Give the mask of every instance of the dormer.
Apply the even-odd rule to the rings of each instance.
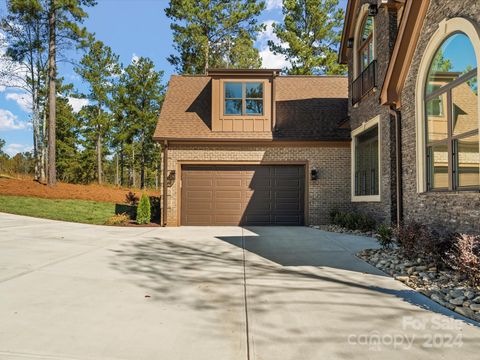
[[[208,76],[211,77],[212,91],[212,131],[217,132],[271,132],[273,127],[274,109],[273,105],[275,101],[273,94],[274,82],[275,77],[279,75],[280,70],[276,69],[216,69],[208,71]]]

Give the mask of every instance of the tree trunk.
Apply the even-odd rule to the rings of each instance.
[[[98,183],[101,184],[102,184],[103,180],[102,157],[102,139],[101,135],[98,135],[97,138],[97,165],[98,179]]]
[[[207,75],[209,66],[209,42],[207,39],[207,45],[205,49],[205,61],[204,74]]]
[[[48,133],[48,185],[52,186],[56,184],[56,0],[50,0],[49,19],[49,66],[48,75],[49,85],[48,96],[49,110]]]
[[[47,152],[47,119],[46,110],[45,112],[44,110],[42,119],[43,117],[41,132],[42,134],[40,144],[40,183],[45,184],[47,180],[47,172],[46,174],[48,161]]]
[[[119,162],[118,151],[115,155],[116,168],[115,177],[115,185],[118,186],[119,186],[120,183],[119,178]]]
[[[120,185],[123,186],[124,184],[124,151],[123,144],[122,142],[120,153]]]

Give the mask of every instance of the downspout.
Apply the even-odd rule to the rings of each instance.
[[[400,226],[403,220],[403,195],[402,188],[403,190],[402,181],[402,157],[401,134],[401,116],[400,112],[396,108],[396,107],[391,105],[389,109],[390,114],[394,117],[395,127],[395,152],[396,160],[395,158],[396,166],[396,223],[397,227]]]
[[[165,140],[163,146],[163,179],[162,202],[163,202],[162,209],[162,225],[164,228],[167,224],[168,206],[168,189],[167,185],[168,169],[168,142],[169,141]]]

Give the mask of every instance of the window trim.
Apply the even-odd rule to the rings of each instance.
[[[263,81],[250,81],[252,80],[232,81],[228,80],[223,82],[223,95],[222,99],[223,103],[223,116],[228,117],[263,117],[265,113],[265,85]],[[230,83],[240,83],[242,86],[242,98],[227,98],[225,95],[225,86]],[[246,98],[246,85],[249,83],[256,83],[261,84],[262,88],[262,97],[260,98]],[[227,100],[241,100],[242,108],[240,114],[226,114],[226,108],[225,104]],[[261,99],[262,103],[262,113],[246,113],[247,100],[259,100]]]
[[[381,153],[382,143],[380,115],[377,116],[364,123],[352,131],[351,134],[352,139],[351,144],[351,202],[381,202],[382,182],[381,184],[382,162]],[[379,195],[356,195],[355,190],[355,168],[357,137],[362,134],[369,130],[377,125],[378,131],[378,185]]]
[[[361,60],[359,55],[361,46],[366,44],[366,42],[360,43],[361,36],[361,32],[363,29],[363,25],[369,15],[369,4],[367,3],[360,8],[358,16],[354,34],[353,51],[353,80],[358,78],[362,71],[361,70],[360,62]],[[373,15],[373,23],[371,36],[372,38],[373,56],[372,61],[377,58],[376,45],[376,29],[375,18]]]
[[[438,24],[438,28],[432,36],[425,50],[420,62],[418,75],[416,80],[415,113],[416,145],[416,171],[417,193],[422,193],[429,192],[427,185],[427,167],[428,163],[426,150],[427,146],[426,137],[426,118],[425,93],[429,70],[434,57],[438,49],[448,37],[456,33],[464,33],[470,40],[474,49],[477,60],[477,79],[480,79],[480,66],[478,66],[480,61],[480,30],[475,24],[464,18],[456,17],[458,18],[444,19]],[[478,126],[480,130],[480,101],[477,101],[478,115]],[[458,192],[458,190],[442,190],[445,191]]]

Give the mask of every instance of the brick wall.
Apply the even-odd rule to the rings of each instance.
[[[366,213],[380,222],[390,223],[396,220],[395,179],[395,136],[394,121],[389,112],[388,108],[379,104],[379,91],[382,87],[397,31],[396,10],[381,6],[374,20],[375,51],[377,63],[377,88],[372,91],[355,106],[352,106],[351,101],[353,74],[353,53],[348,63],[349,75],[349,112],[352,131],[376,116],[380,116],[381,130],[381,171],[380,188],[381,202],[361,202],[353,203],[353,209],[361,213]],[[362,0],[355,16],[356,20],[361,6],[372,1]]]
[[[310,171],[313,166],[319,170],[319,179],[315,181],[308,179],[308,199],[309,215],[308,224],[325,224],[329,222],[329,211],[335,209],[346,211],[350,209],[350,150],[349,146],[337,147],[306,147],[280,146],[212,145],[177,145],[173,144],[169,146],[168,157],[168,171],[177,170],[177,161],[223,161],[227,162],[244,161],[308,161]],[[177,225],[177,186],[178,177],[168,184],[168,225]]]
[[[415,96],[416,80],[421,59],[429,41],[441,21],[446,18],[463,17],[475,22],[480,26],[480,2],[476,0],[432,0],[430,4],[413,59],[402,94],[402,125],[403,173],[404,213],[406,220],[415,220],[446,231],[475,232],[480,233],[480,194],[476,192],[459,192],[437,193],[431,192],[418,194],[416,184],[416,140],[415,117]]]

